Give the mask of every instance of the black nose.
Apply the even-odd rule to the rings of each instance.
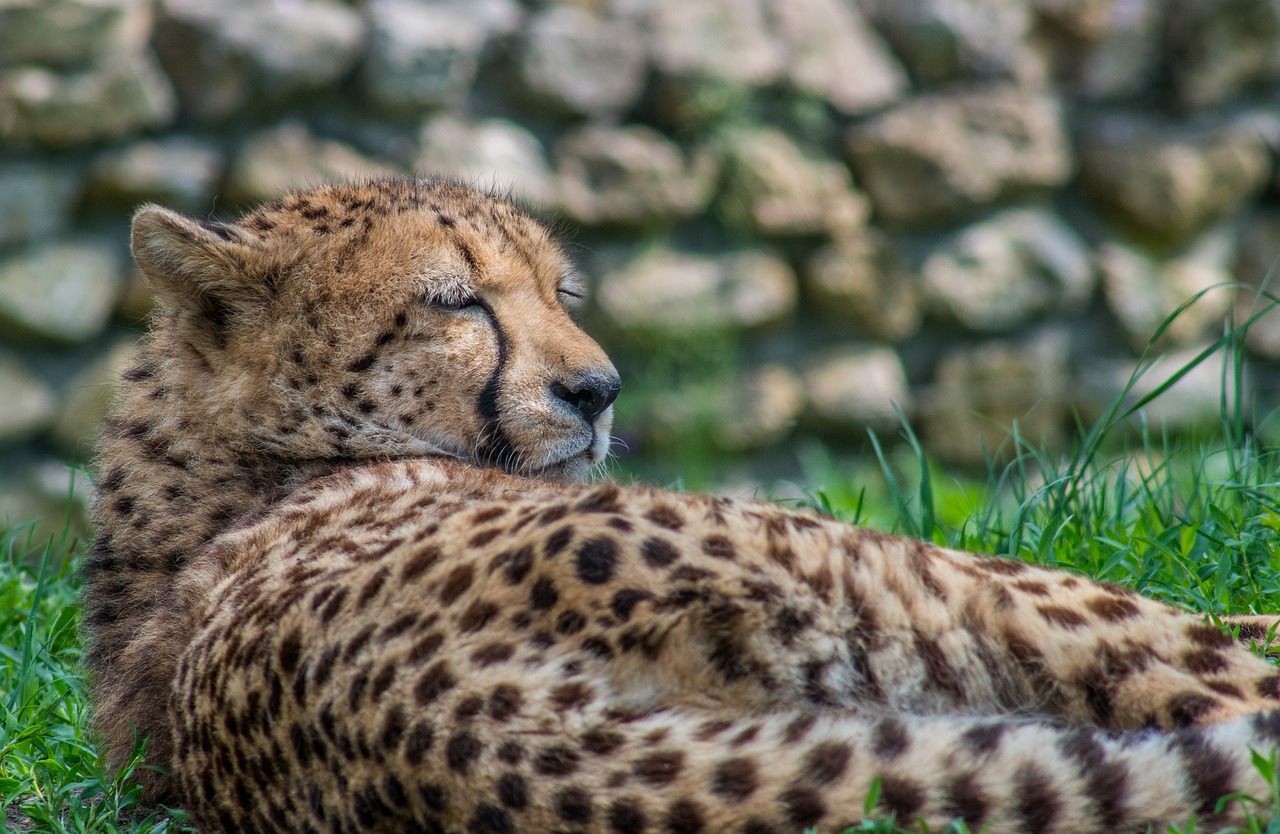
[[[551,393],[563,401],[580,414],[586,421],[591,422],[614,402],[622,386],[620,378],[613,374],[589,373],[567,384],[558,382],[551,385]]]

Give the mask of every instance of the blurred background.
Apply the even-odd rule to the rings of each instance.
[[[128,215],[142,200],[198,215],[226,217],[292,187],[386,171],[443,175],[514,196],[558,222],[595,293],[584,319],[624,372],[615,476],[741,490],[867,453],[869,428],[890,448],[908,420],[931,455],[948,467],[983,469],[1006,450],[1009,429],[1052,450],[1068,448],[1074,431],[1119,397],[1144,351],[1166,355],[1129,393],[1136,400],[1264,305],[1243,284],[1264,284],[1280,249],[1280,204],[1275,162],[1280,139],[1280,0],[218,0],[0,0],[0,520],[60,519],[69,494],[82,507],[88,483],[72,484],[65,463],[89,464],[95,427],[147,318],[149,300],[127,258]],[[1224,393],[1255,431],[1280,439],[1280,311],[1256,320],[1239,350],[1218,351],[1131,421],[1178,436],[1219,430]]]

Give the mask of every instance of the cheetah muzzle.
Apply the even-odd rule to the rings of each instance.
[[[1212,827],[1244,819],[1230,793],[1268,794],[1249,757],[1280,742],[1280,675],[1203,619],[1077,576],[887,536],[772,504],[578,482],[606,455],[618,377],[602,350],[576,326],[567,306],[583,292],[562,250],[544,229],[507,202],[442,182],[387,180],[294,192],[233,222],[196,221],[150,206],[134,218],[133,252],[158,301],[152,329],[105,425],[99,458],[98,539],[87,562],[86,624],[96,723],[111,762],[127,761],[137,736],[147,738],[146,795],[182,803],[203,830],[231,832],[399,832],[681,834],[797,834],[808,827],[831,832],[858,821],[875,784],[875,813],[938,829],[954,818],[991,832],[1130,832],[1201,816]],[[1241,620],[1245,635],[1265,635],[1272,617]]]

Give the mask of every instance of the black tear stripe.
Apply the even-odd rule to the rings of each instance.
[[[502,463],[511,463],[514,458],[514,450],[499,420],[499,396],[501,391],[502,379],[509,352],[509,339],[491,307],[482,300],[478,302],[494,331],[498,347],[498,360],[496,366],[478,397],[476,409],[483,422],[481,429],[481,443],[476,454],[481,463],[502,468]]]

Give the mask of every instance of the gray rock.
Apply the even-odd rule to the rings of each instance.
[[[918,282],[888,236],[870,227],[856,233],[842,235],[816,253],[804,271],[804,286],[818,313],[849,322],[859,335],[896,342],[913,335],[921,329],[922,307]]]
[[[101,424],[115,398],[120,375],[135,363],[139,349],[134,341],[118,343],[101,357],[75,375],[68,386],[66,396],[52,429],[51,438],[60,449],[83,461],[91,458],[101,430]]]
[[[32,66],[0,70],[0,142],[56,146],[66,146],[126,136],[142,130],[167,125],[174,115],[173,89],[148,52],[125,52],[104,58],[101,64],[82,70],[59,72]]]
[[[790,434],[804,407],[804,391],[800,380],[784,366],[771,364],[756,369],[747,374],[721,397],[712,426],[712,438],[721,451],[738,452],[764,448],[780,442]]]
[[[95,336],[103,330],[121,289],[120,263],[115,246],[105,243],[82,241],[64,241],[15,252],[0,260],[0,331],[13,338],[67,343],[82,342]]]
[[[694,214],[707,204],[718,168],[709,155],[697,155],[688,161],[680,148],[656,130],[642,126],[615,129],[596,127],[582,128],[563,137],[556,147],[556,169],[560,178],[560,202],[567,214],[582,224],[644,226]]]
[[[641,29],[632,18],[611,16],[572,5],[552,5],[534,15],[525,29],[517,63],[518,71],[523,84],[540,101],[569,112],[583,114],[615,114],[626,110],[636,101],[645,86],[648,56]]]
[[[38,458],[24,461],[24,465],[0,482],[0,525],[11,526],[23,525],[27,536],[20,535],[17,542],[19,548],[30,547],[32,556],[38,558],[49,544],[74,546],[77,540],[91,541],[92,530],[89,520],[89,509],[94,493],[93,485],[82,471],[71,470],[67,462]]]
[[[759,252],[745,252],[714,258],[681,254],[656,249],[602,278],[596,301],[610,324],[622,334],[688,335],[709,332],[743,333],[769,328],[788,318],[794,310],[796,298],[796,279],[788,266],[776,257]]]
[[[901,97],[908,87],[906,74],[880,37],[867,23],[855,5],[841,0],[769,0],[769,13],[783,46],[785,73],[794,89],[822,97],[846,114],[857,114],[880,107]]]
[[[784,67],[785,55],[783,45],[770,30],[770,22],[766,15],[765,0],[652,0],[645,15],[654,65],[661,75],[678,79],[715,79],[733,85],[746,86],[766,84],[778,78]]]
[[[318,183],[355,180],[398,173],[395,169],[383,162],[366,158],[343,143],[315,138],[301,124],[289,122],[274,129],[261,132],[250,139],[233,161],[226,185],[226,195],[232,201],[249,204],[274,198],[288,191]]]
[[[324,88],[346,74],[358,58],[365,41],[365,26],[358,12],[337,0],[296,0],[286,3],[234,0],[212,4],[203,0],[160,0],[153,43],[177,91],[183,111],[199,121],[223,120],[249,107],[281,102],[304,92]]]
[[[724,184],[719,200],[720,212],[728,223],[761,235],[812,235],[844,232],[862,227],[868,218],[869,208],[865,197],[855,191],[847,168],[838,163],[808,157],[781,131],[765,128],[739,130],[728,139],[722,180]]]
[[[1072,158],[1059,104],[1054,98],[1003,86],[911,100],[851,130],[847,141],[850,160],[859,184],[870,194],[876,214],[890,225],[914,227],[956,220],[977,208],[1023,193],[1065,184],[1072,172]]]
[[[1280,77],[1280,0],[1172,0],[1169,5],[1167,36],[1168,62],[1179,99],[1187,107],[1202,107],[1223,104],[1250,85],[1274,81]]]
[[[1266,185],[1272,171],[1268,147],[1254,124],[1244,121],[1192,126],[1129,116],[1116,116],[1102,120],[1087,134],[1082,151],[1082,181],[1095,200],[1118,215],[1130,228],[1155,242],[1170,245],[1184,244],[1213,223],[1236,210]]]
[[[1060,449],[1065,441],[1070,385],[1067,369],[1067,350],[1062,340],[1049,334],[1026,343],[989,342],[970,348],[950,349],[936,368],[933,385],[922,394],[921,421],[924,444],[939,459],[953,464],[980,467],[989,459],[1006,460],[1016,452],[1010,435],[1016,422],[1019,435],[1033,445]]]
[[[1277,269],[1277,260],[1280,256],[1280,211],[1273,210],[1261,213],[1250,221],[1242,235],[1234,271],[1234,279],[1258,288],[1275,298],[1280,298],[1280,276]],[[1250,327],[1246,337],[1247,346],[1258,355],[1273,360],[1280,359],[1280,306],[1264,296],[1242,289],[1237,296],[1236,321],[1242,324],[1258,313],[1263,314]]]
[[[51,68],[68,68],[105,58],[114,53],[139,50],[145,43],[149,28],[149,4],[143,0],[5,0],[0,6],[0,66],[36,64]]]
[[[31,439],[44,431],[52,422],[56,414],[56,402],[53,392],[26,368],[18,356],[7,351],[0,351],[0,391],[4,392],[0,402],[0,445],[8,445]]]
[[[1152,87],[1157,81],[1163,55],[1164,21],[1167,0],[1035,0],[1035,9],[1053,24],[1055,37],[1049,40],[1056,49],[1057,75],[1065,80],[1074,94],[1089,100],[1107,100],[1133,97]]]
[[[969,80],[1003,79],[1040,84],[1048,77],[1047,58],[1037,50],[1031,38],[1033,19],[1031,7],[1025,0],[868,0],[873,21],[885,34],[916,79],[930,84],[962,79]]]
[[[210,210],[223,171],[224,161],[219,150],[210,143],[182,136],[169,136],[162,139],[142,141],[98,154],[91,167],[87,200],[93,206],[108,209],[130,209],[144,202],[156,202],[184,212],[206,213]]]
[[[1224,366],[1230,354],[1220,350],[1202,361],[1141,409],[1132,419],[1134,429],[1141,425],[1177,432],[1208,429],[1222,431],[1222,398],[1224,379],[1233,386],[1235,366]],[[1125,409],[1135,405],[1193,362],[1206,345],[1196,345],[1157,357],[1154,365],[1129,385],[1137,368],[1132,360],[1098,359],[1084,362],[1080,369],[1074,397],[1085,419],[1097,420],[1120,398]],[[1243,368],[1241,402],[1251,402],[1253,388],[1250,368]],[[1234,414],[1235,391],[1229,387],[1226,400],[1229,414]]]
[[[420,175],[435,176],[460,181],[489,192],[501,194],[509,192],[518,199],[539,207],[546,207],[555,201],[555,186],[541,143],[529,132],[515,123],[499,119],[471,121],[452,115],[440,115],[425,122],[419,134],[419,153],[413,168]]]
[[[1077,311],[1087,304],[1097,283],[1087,244],[1066,224],[1049,211],[1033,209],[1011,209],[958,232],[932,252],[921,267],[922,282],[927,305],[934,313],[976,331],[1005,331],[1047,312],[1059,314]]]
[[[806,416],[814,424],[827,431],[836,431],[856,437],[864,437],[865,429],[891,430],[900,424],[894,405],[907,414],[912,410],[912,399],[904,369],[898,356],[891,348],[852,346],[837,350],[816,361],[804,371],[803,382],[807,405]]]
[[[1196,341],[1211,328],[1218,330],[1233,305],[1235,290],[1227,285],[1234,280],[1229,268],[1233,258],[1233,241],[1224,232],[1213,232],[1201,239],[1193,248],[1171,258],[1158,257],[1132,246],[1113,241],[1103,244],[1097,252],[1105,299],[1113,315],[1120,324],[1135,352],[1147,347],[1158,328],[1183,304],[1199,293],[1206,293],[1170,323],[1155,344],[1155,349],[1164,350]]]
[[[492,36],[515,30],[523,14],[514,0],[488,0],[476,3],[422,0],[371,0],[367,7],[370,24],[369,46],[360,73],[362,88],[368,103],[388,111],[421,109],[459,102],[471,88],[483,49]]]
[[[0,162],[0,245],[47,237],[64,229],[69,221],[80,186],[78,172],[74,166],[62,161],[51,163],[40,161],[10,161]]]

